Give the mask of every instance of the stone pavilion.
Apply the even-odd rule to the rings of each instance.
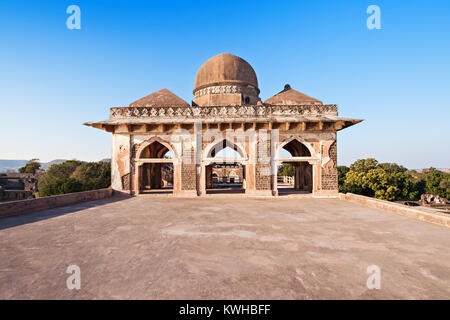
[[[212,185],[214,164],[228,163],[240,165],[245,182],[243,193],[250,195],[264,195],[277,196],[279,192],[277,177],[278,168],[283,163],[291,163],[294,168],[294,189],[303,192],[308,192],[316,196],[332,196],[338,194],[337,165],[337,132],[363,120],[339,117],[337,105],[323,103],[286,85],[283,90],[265,101],[261,101],[256,73],[249,63],[235,55],[224,53],[211,58],[202,65],[196,74],[192,103],[188,103],[167,89],[163,89],[131,103],[126,107],[114,107],[110,109],[109,119],[85,124],[112,133],[111,171],[112,177],[111,185],[114,190],[134,195],[160,189],[168,185],[163,176],[170,171],[172,175],[171,191],[175,195],[187,195],[204,196]],[[220,151],[227,148],[234,150],[233,157],[220,158]]]

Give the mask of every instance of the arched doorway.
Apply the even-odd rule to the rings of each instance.
[[[244,153],[239,146],[225,139],[217,143],[207,150],[204,169],[205,169],[205,188],[206,194],[226,194],[245,193],[245,158]]]
[[[280,149],[278,152],[277,171],[276,188],[278,195],[284,195],[296,193],[312,193],[313,189],[313,166],[309,163],[313,158],[310,149],[297,139],[290,139],[281,145]]]
[[[136,177],[136,193],[141,194],[172,194],[174,187],[174,157],[173,150],[170,145],[158,139],[152,139],[144,144],[138,149],[136,160],[136,168],[137,172]]]

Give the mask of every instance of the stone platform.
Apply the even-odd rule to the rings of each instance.
[[[141,196],[132,198],[115,197],[58,208],[0,220],[0,299],[99,299],[379,299],[450,299],[450,232],[447,228],[342,200],[281,197],[277,199],[232,197],[174,198]],[[70,290],[66,288],[67,267],[74,264],[81,268],[81,290]],[[381,290],[370,290],[366,287],[367,267],[375,264],[381,268]]]

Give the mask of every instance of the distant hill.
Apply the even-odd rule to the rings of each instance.
[[[64,162],[68,160],[66,159],[57,159],[46,163],[42,162],[41,163],[41,168],[45,170],[47,170],[51,165],[55,164],[59,164]]]
[[[12,171],[17,172],[19,168],[23,167],[29,161],[27,160],[4,160],[0,159],[0,173],[3,173],[8,171]],[[55,164],[59,164],[64,162],[68,160],[66,159],[56,159],[49,162],[41,162],[41,168],[45,170],[47,170],[51,165]],[[109,157],[101,160],[99,161],[103,162],[110,162],[110,161]]]
[[[29,161],[27,160],[1,160],[0,158],[0,173],[10,171],[15,171],[17,172],[19,168],[23,167]],[[47,170],[51,165],[55,164],[59,164],[67,160],[63,159],[57,159],[49,162],[41,162],[41,168],[45,170]]]
[[[0,173],[10,171],[16,171],[21,167],[22,167],[26,164],[28,160],[0,160]]]
[[[436,170],[447,173],[450,173],[450,168],[435,168]],[[423,169],[412,169],[418,172],[419,173],[423,173],[425,169],[426,170],[427,170],[430,168],[427,168]]]

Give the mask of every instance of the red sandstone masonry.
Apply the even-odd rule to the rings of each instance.
[[[101,189],[67,194],[47,197],[25,200],[13,201],[0,203],[0,218],[18,215],[35,211],[44,210],[68,205],[77,203],[103,199],[103,198],[112,197],[113,191],[110,187],[106,189]]]

